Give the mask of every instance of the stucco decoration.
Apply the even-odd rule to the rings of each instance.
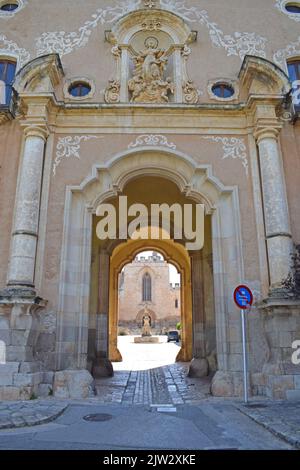
[[[286,15],[291,19],[295,21],[300,22],[300,15],[296,13],[288,12],[285,7],[286,7],[287,4],[292,3],[294,3],[289,0],[277,0],[275,5],[279,10],[280,11]]]
[[[254,33],[244,32],[235,32],[231,35],[225,34],[215,22],[211,21],[206,10],[202,10],[197,7],[188,7],[185,5],[185,1],[171,0],[160,0],[161,8],[171,11],[180,16],[187,22],[198,22],[208,28],[213,45],[219,48],[223,47],[225,50],[228,56],[236,55],[243,59],[245,55],[252,55],[266,57],[265,47],[267,39]]]
[[[237,159],[241,160],[243,166],[247,177],[249,176],[249,166],[246,146],[244,140],[240,138],[231,137],[231,138],[226,137],[210,136],[206,136],[202,138],[208,140],[218,143],[222,143],[223,147],[223,155],[222,159],[232,158],[233,159]]]
[[[284,48],[279,50],[275,53],[273,57],[273,61],[280,66],[283,70],[287,70],[287,59],[288,59],[292,57],[296,57],[300,55],[300,35],[296,41],[289,44]]]
[[[172,142],[168,142],[168,141],[167,137],[162,135],[145,134],[138,137],[137,137],[136,141],[131,143],[128,145],[128,149],[131,149],[142,146],[161,146],[176,150],[176,145]]]
[[[80,159],[80,155],[81,143],[93,139],[100,138],[96,136],[91,135],[87,136],[74,136],[59,137],[56,148],[56,157],[54,161],[53,168],[53,175],[56,176],[58,166],[59,166],[63,158],[69,158],[74,157]]]
[[[80,27],[78,31],[68,33],[63,31],[49,32],[44,32],[36,41],[37,55],[43,55],[52,52],[58,53],[61,57],[71,52],[84,46],[88,43],[92,30],[96,28],[100,24],[112,24],[122,17],[138,8],[140,4],[140,0],[118,0],[114,6],[109,6],[105,8],[100,8],[93,14],[91,19],[86,21],[83,26]]]
[[[13,17],[18,13],[27,5],[28,1],[29,0],[19,0],[17,1],[18,5],[18,8],[12,11],[8,11],[0,10],[0,19],[9,19]],[[0,7],[7,3],[10,3],[6,0],[1,0],[0,3]]]
[[[215,22],[211,21],[207,12],[197,7],[187,7],[184,1],[170,0],[160,0],[160,8],[172,12],[187,22],[192,23],[200,23],[208,28],[213,45],[219,48],[224,48],[228,56],[239,56],[242,60],[246,54],[251,55],[266,57],[265,47],[267,39],[254,33],[244,32],[235,32],[232,34],[225,34]],[[44,32],[36,41],[37,55],[42,55],[53,52],[58,53],[63,56],[86,45],[93,30],[100,24],[113,24],[119,19],[127,14],[136,10],[141,7],[146,8],[145,2],[138,0],[124,0],[122,1],[117,1],[114,6],[99,9],[93,14],[91,19],[86,21],[77,31],[71,32],[58,31],[54,32]],[[153,11],[151,6],[149,1],[148,8]]]
[[[17,61],[17,69],[19,69],[30,60],[30,53],[25,49],[20,47],[15,43],[7,38],[4,34],[0,34],[0,55],[3,56],[7,55],[7,56],[15,58]]]

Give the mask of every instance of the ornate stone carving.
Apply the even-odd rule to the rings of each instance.
[[[144,146],[164,146],[173,150],[176,150],[176,145],[172,142],[168,142],[167,137],[162,135],[144,134],[137,137],[136,141],[131,143],[128,145],[128,149],[137,148],[135,147]]]
[[[145,50],[140,52],[138,55],[133,58],[135,63],[135,69],[133,77],[129,80],[128,85],[129,91],[132,93],[131,102],[142,103],[169,103],[169,93],[174,94],[174,85],[171,80],[171,78],[164,78],[164,73],[167,62],[167,58],[164,50],[158,48],[158,40],[153,37],[148,37],[145,42]]]
[[[53,175],[56,175],[57,168],[60,164],[63,158],[67,158],[74,157],[80,159],[80,150],[81,142],[83,141],[85,142],[91,139],[96,139],[100,137],[89,135],[91,136],[74,136],[60,137],[58,140],[56,150],[56,157],[54,161],[53,168]]]
[[[275,5],[280,11],[286,15],[291,19],[298,22],[300,21],[300,15],[296,13],[288,12],[285,7],[289,3],[291,3],[290,0],[276,0],[276,4]]]
[[[120,99],[120,82],[117,80],[111,79],[110,81],[109,79],[109,84],[105,91],[104,96],[105,102],[111,104],[119,103]]]
[[[157,0],[144,0],[144,7],[147,8],[155,8],[159,5],[156,4],[158,3]]]
[[[150,31],[159,31],[161,28],[161,24],[160,20],[155,18],[155,19],[146,20],[141,24],[142,29]]]
[[[223,144],[223,148],[224,154],[222,158],[225,159],[229,158],[236,159],[240,159],[245,170],[247,178],[249,174],[249,166],[247,154],[246,150],[246,146],[243,139],[232,137],[230,138],[226,137],[210,136],[206,136],[202,138],[204,139]]]
[[[287,66],[286,65],[286,60],[291,57],[294,57],[299,56],[300,52],[300,35],[297,40],[297,41],[293,42],[288,45],[283,49],[281,49],[276,52],[275,53],[273,57],[274,62],[280,66],[283,70],[286,70]]]
[[[3,55],[7,54],[7,55],[15,57],[17,60],[17,68],[19,69],[28,62],[30,61],[30,53],[26,50],[24,48],[20,48],[17,44],[12,41],[8,40],[6,36],[2,34],[0,34],[0,54]]]
[[[195,86],[193,81],[191,80],[189,80],[183,83],[183,92],[184,102],[188,104],[197,104],[199,100],[199,93]]]

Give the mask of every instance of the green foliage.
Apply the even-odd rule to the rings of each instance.
[[[181,322],[179,322],[178,324],[177,322],[176,329],[179,331],[181,331],[182,327]]]

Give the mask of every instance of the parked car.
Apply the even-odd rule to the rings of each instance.
[[[180,337],[179,336],[179,332],[174,330],[175,331],[169,331],[167,337],[168,335],[168,340],[166,341],[170,342],[172,341],[176,342],[179,342]]]

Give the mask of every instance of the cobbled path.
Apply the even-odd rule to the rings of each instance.
[[[114,403],[128,405],[174,404],[175,405],[196,403],[210,396],[210,386],[211,378],[209,377],[200,380],[187,377],[187,373],[188,365],[178,363],[173,365],[140,371],[116,371],[114,378],[109,378],[101,379],[96,382],[97,397],[99,401],[106,403]]]

